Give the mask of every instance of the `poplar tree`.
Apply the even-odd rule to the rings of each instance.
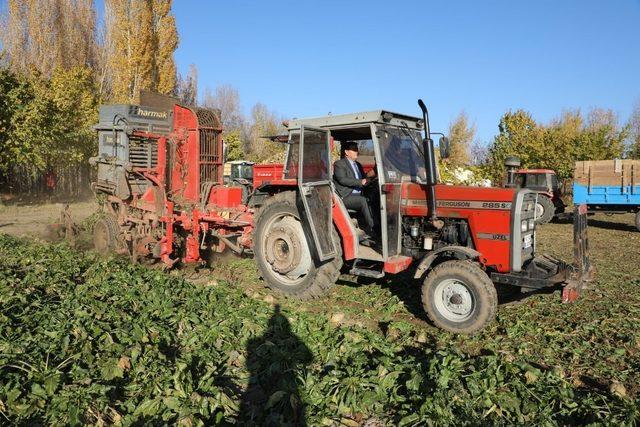
[[[464,111],[461,111],[453,122],[450,123],[449,128],[450,150],[450,156],[448,160],[453,166],[461,166],[469,164],[469,154],[470,146],[473,141],[476,132],[475,125],[469,123],[469,119],[467,115]]]
[[[156,60],[157,86],[156,90],[163,94],[169,94],[173,93],[176,86],[176,79],[177,71],[174,57],[174,53],[178,44],[178,37],[175,18],[171,13],[171,1],[165,0],[154,0],[154,14],[155,12],[154,26],[157,36],[157,45],[156,49],[157,53]]]
[[[115,102],[133,102],[141,89],[156,91],[166,94],[174,93],[176,85],[176,68],[173,55],[178,43],[175,19],[171,13],[171,0],[107,0],[105,4],[106,11],[105,16],[105,61],[106,67],[105,76],[110,76],[110,81],[106,82],[106,88],[111,88],[111,96]]]
[[[135,35],[131,43],[133,47],[132,52],[131,64],[133,69],[134,80],[131,86],[131,98],[135,98],[141,89],[146,90],[156,90],[157,83],[154,78],[156,77],[156,66],[155,62],[156,56],[156,40],[153,23],[154,18],[153,9],[153,3],[148,0],[133,2],[135,19],[129,22],[133,25],[133,32]]]
[[[92,0],[9,0],[2,21],[3,26],[6,30],[0,31],[0,39],[6,53],[9,67],[14,71],[25,75],[34,73],[49,78],[55,68],[69,69],[80,66],[92,67],[95,63],[96,46],[95,41],[95,14]]]

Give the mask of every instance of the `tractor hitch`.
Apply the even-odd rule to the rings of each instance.
[[[562,286],[562,303],[574,302],[580,294],[594,278],[594,269],[590,262],[587,233],[587,212],[585,204],[575,207],[574,216],[574,259],[572,265],[549,255],[539,255],[530,260],[520,272],[502,273],[492,273],[491,278],[494,283],[510,285],[532,290],[539,290]]]
[[[574,208],[574,262],[567,271],[566,287],[564,286],[562,294],[562,301],[565,303],[573,302],[577,299],[582,289],[586,289],[589,283],[594,279],[595,271],[590,261],[587,231],[588,224],[587,221],[587,207],[584,203]]]

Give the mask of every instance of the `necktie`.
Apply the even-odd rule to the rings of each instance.
[[[361,178],[359,169],[355,161],[353,161],[349,160],[350,163],[354,172],[356,179],[360,180]],[[352,194],[360,194],[361,192],[360,187],[358,186],[352,190]]]

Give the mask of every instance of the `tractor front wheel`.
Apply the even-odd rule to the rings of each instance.
[[[254,255],[262,278],[270,288],[278,290],[289,296],[305,299],[317,297],[325,294],[337,280],[343,263],[341,246],[337,233],[333,231],[334,242],[336,247],[336,255],[333,259],[323,262],[318,261],[308,243],[309,240],[305,234],[296,203],[296,192],[284,192],[268,198],[257,214],[255,220],[256,227],[254,237]]]
[[[535,209],[536,219],[537,224],[545,224],[551,221],[555,214],[555,207],[552,201],[546,196],[539,194]]]
[[[640,211],[638,211],[635,216],[635,223],[636,227],[640,232]]]
[[[441,263],[430,272],[425,279],[422,288],[422,300],[423,306],[429,317],[435,325],[450,332],[466,334],[473,334],[494,320],[497,308],[497,293],[494,285],[486,273],[476,264],[468,260],[452,260]]]

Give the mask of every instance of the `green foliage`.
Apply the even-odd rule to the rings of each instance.
[[[257,102],[251,110],[250,145],[249,159],[256,162],[283,162],[284,144],[264,138],[266,136],[276,135],[281,131],[276,114],[265,105]]]
[[[240,130],[233,130],[229,132],[224,132],[224,141],[226,149],[226,160],[229,161],[241,160],[245,160],[247,156],[246,155],[243,148],[243,142],[241,138],[241,134]]]
[[[27,80],[22,78],[6,69],[0,68],[0,171],[6,170],[8,166],[17,163],[31,163],[35,160],[33,150],[28,144],[15,137],[16,127],[20,125],[18,118],[24,114],[23,112],[27,105],[31,103],[34,97],[32,88]]]
[[[5,70],[0,70],[0,85],[3,89],[0,95],[0,102],[3,106],[0,116],[0,139],[3,143],[0,147],[0,170],[7,170],[10,166],[27,165],[41,171],[51,167],[84,163],[95,150],[96,145],[95,136],[90,126],[97,121],[97,109],[98,101],[91,71],[83,66],[68,70],[55,69],[50,80],[37,77],[24,78]]]
[[[0,235],[0,417],[13,424],[175,424],[198,425],[231,424],[282,425],[304,418],[308,425],[354,424],[354,419],[373,418],[392,425],[454,425],[501,424],[631,424],[639,419],[637,403],[598,387],[578,387],[560,371],[503,354],[500,338],[480,353],[461,353],[459,344],[446,333],[440,343],[416,344],[413,327],[404,321],[388,321],[386,335],[358,324],[338,326],[329,323],[326,315],[301,310],[276,312],[267,303],[246,297],[240,290],[224,283],[208,286],[196,285],[157,270],[129,264],[127,260],[105,259],[73,251],[66,246],[24,242]],[[540,342],[550,337],[550,332],[527,320],[511,325],[499,335],[523,334],[533,328]],[[372,303],[397,311],[398,298]],[[567,338],[574,327],[567,324]]]
[[[537,124],[529,113],[522,110],[518,110],[514,112],[508,112],[501,118],[499,126],[499,133],[495,138],[493,144],[489,149],[488,162],[491,176],[494,183],[500,183],[504,174],[504,162],[507,156],[514,155],[519,156],[524,166],[535,163],[534,162],[540,158],[543,150],[543,129]]]
[[[572,178],[575,161],[621,158],[625,150],[624,143],[628,134],[628,126],[620,127],[614,114],[609,111],[594,109],[585,120],[579,111],[567,111],[557,120],[546,126],[537,123],[528,112],[521,110],[506,113],[500,120],[499,131],[490,148],[486,167],[494,182],[502,182],[504,175],[504,161],[507,156],[514,155],[519,157],[524,168],[546,168],[555,170],[560,179]]]
[[[91,126],[98,122],[98,107],[99,101],[91,70],[84,67],[78,67],[66,71],[58,70],[54,73],[50,82],[50,90],[49,95],[56,110],[56,120],[61,126],[59,136],[56,141],[60,151],[60,155],[57,160],[64,162],[86,162],[89,156],[94,154],[97,149],[96,135]]]

